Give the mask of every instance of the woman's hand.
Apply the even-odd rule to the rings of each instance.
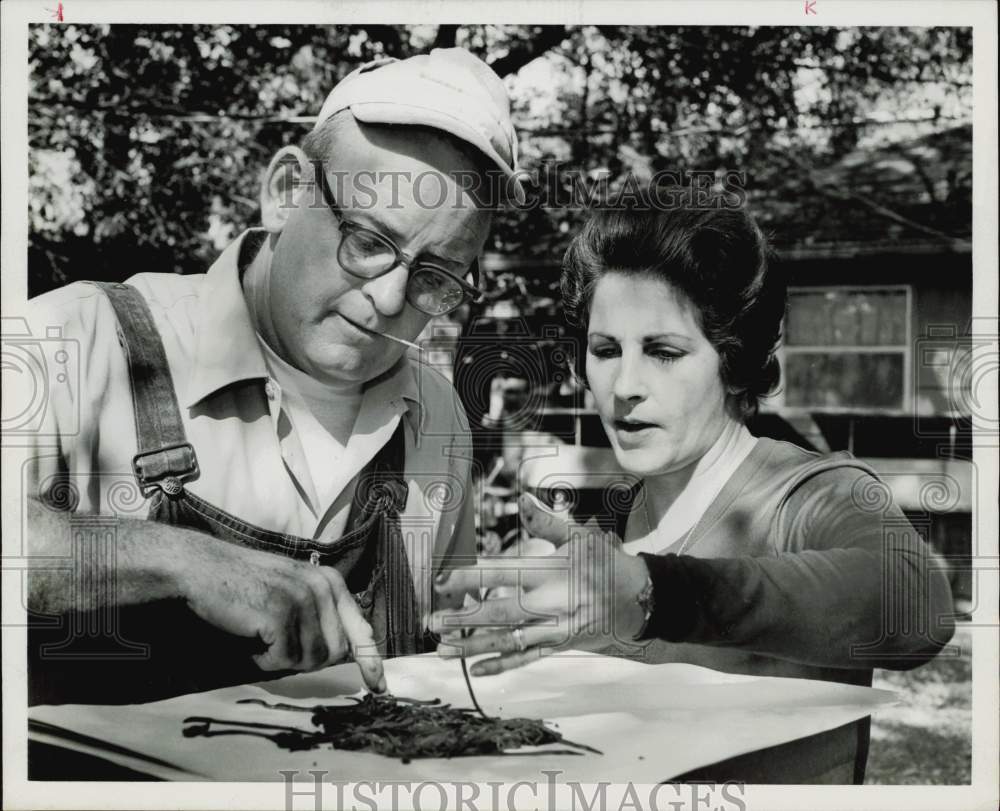
[[[547,510],[529,496],[521,496],[522,520],[536,535],[544,531],[548,539],[561,546],[551,555],[495,558],[481,561],[477,566],[456,569],[435,588],[446,599],[465,592],[512,587],[513,596],[474,602],[464,608],[439,611],[430,616],[429,631],[443,635],[438,654],[447,657],[470,656],[492,652],[500,655],[478,662],[471,668],[472,675],[492,675],[517,667],[562,649],[600,650],[616,642],[631,644],[645,617],[635,598],[646,584],[648,573],[643,559],[624,554],[615,535],[600,530],[596,524],[576,525]],[[544,509],[549,515],[538,515]]]

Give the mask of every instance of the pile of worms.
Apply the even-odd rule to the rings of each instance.
[[[348,696],[349,704],[306,707],[282,703],[269,703],[260,699],[243,699],[238,704],[258,704],[269,708],[311,713],[314,729],[310,731],[288,726],[197,717],[185,718],[184,737],[210,737],[230,735],[252,735],[268,739],[288,751],[303,751],[331,745],[334,749],[370,752],[408,762],[414,759],[493,755],[535,755],[603,753],[589,746],[570,741],[542,721],[524,718],[507,719],[486,715],[475,697],[464,656],[461,657],[462,672],[474,708],[456,708],[437,699],[427,701],[369,693],[360,698]],[[534,747],[560,743],[570,749],[520,752],[521,747]]]
[[[294,727],[197,717],[185,718],[184,736],[253,735],[269,739],[282,748],[292,751],[311,750],[329,745],[338,750],[364,751],[399,759],[405,763],[422,758],[449,758],[480,755],[543,754],[539,752],[520,753],[510,750],[560,743],[570,750],[546,750],[544,754],[580,754],[582,750],[600,754],[598,750],[566,740],[561,734],[541,721],[523,718],[507,719],[487,716],[477,709],[453,707],[438,700],[424,701],[369,693],[360,698],[350,696],[348,704],[309,707],[247,699],[237,703],[258,704],[273,709],[309,712],[315,729],[310,731]]]

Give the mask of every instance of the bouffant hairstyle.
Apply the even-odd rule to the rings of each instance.
[[[732,205],[725,196],[685,188],[657,189],[638,194],[629,206],[608,207],[597,210],[570,244],[564,259],[561,284],[565,315],[571,327],[579,331],[577,346],[584,346],[593,294],[598,281],[606,272],[657,277],[685,295],[697,312],[699,327],[720,357],[720,374],[729,396],[728,404],[734,416],[745,421],[757,412],[760,398],[772,392],[779,382],[780,368],[776,353],[786,306],[787,286],[782,274],[770,261],[773,255],[760,228],[743,208]],[[584,351],[576,356],[577,373],[586,384]]]

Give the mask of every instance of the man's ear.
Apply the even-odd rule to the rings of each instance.
[[[260,194],[262,225],[269,232],[275,234],[280,233],[292,211],[300,203],[313,181],[310,161],[302,149],[296,146],[286,146],[279,150],[272,159],[262,179]]]

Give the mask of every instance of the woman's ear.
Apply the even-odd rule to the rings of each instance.
[[[739,422],[745,423],[748,417],[753,415],[746,412],[746,397],[747,391],[746,387],[726,386],[725,408],[730,417]]]
[[[260,194],[262,225],[269,232],[273,234],[280,233],[292,211],[296,208],[303,192],[312,184],[311,163],[301,148],[294,146],[286,146],[279,150],[272,159],[262,179]]]

